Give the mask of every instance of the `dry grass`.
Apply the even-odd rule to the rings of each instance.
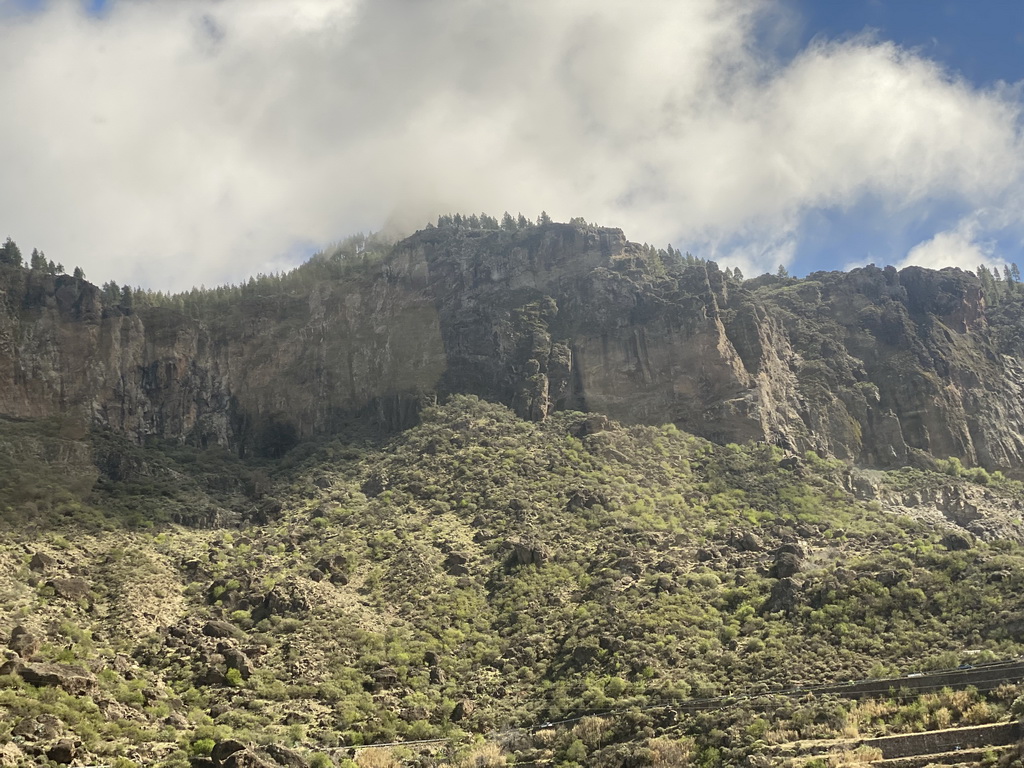
[[[584,745],[589,749],[593,749],[599,747],[602,739],[608,728],[608,724],[606,718],[594,717],[584,717],[573,729],[572,734],[574,738],[581,740]]]
[[[362,768],[400,768],[400,763],[389,748],[369,748],[359,750],[355,762]]]
[[[690,765],[690,760],[693,750],[693,741],[689,739],[673,739],[662,737],[648,741],[648,747],[652,752],[652,768],[672,768]]]
[[[460,768],[499,768],[508,764],[508,760],[499,744],[491,742],[483,742],[472,747],[456,764]]]
[[[833,768],[854,768],[858,766],[865,766],[882,759],[883,755],[881,750],[873,747],[861,746],[854,750],[845,750],[829,757],[829,765]]]

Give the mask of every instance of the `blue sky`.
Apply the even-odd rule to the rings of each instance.
[[[0,0],[0,99],[16,118],[0,125],[0,233],[68,265],[81,264],[90,278],[174,289],[230,281],[294,265],[309,252],[360,230],[410,231],[447,211],[548,213],[622,227],[631,239],[675,246],[755,274],[785,264],[795,274],[867,263],[977,266],[978,262],[1024,261],[1024,2],[987,0],[693,0],[678,3],[583,0],[492,2],[471,0]]]
[[[872,30],[881,38],[887,39],[941,62],[979,87],[989,85],[999,80],[1015,82],[1024,77],[1024,3],[1017,0],[805,0],[792,0],[792,7],[800,17],[801,41],[805,44],[817,34],[835,38]]]
[[[977,88],[986,89],[1024,81],[1024,2],[1011,0],[792,0],[790,6],[799,17],[796,49],[802,49],[814,39],[842,39],[865,34],[894,43],[946,67],[951,77],[962,77]],[[899,221],[879,213],[868,200],[850,211],[821,211],[813,219],[793,270],[800,272],[832,268],[843,261],[842,252],[856,250],[881,263],[899,262],[914,245],[943,229],[955,226],[962,209],[954,204],[927,204],[916,214]],[[1020,229],[1011,227],[1008,232],[990,232],[993,260],[1023,261]]]

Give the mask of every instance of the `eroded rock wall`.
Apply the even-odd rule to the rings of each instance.
[[[466,392],[507,403],[525,418],[542,419],[558,408],[590,409],[627,422],[670,423],[717,441],[767,440],[797,451],[811,449],[869,466],[899,466],[929,454],[1002,469],[1024,466],[1024,370],[1006,341],[1024,329],[993,328],[980,286],[970,272],[866,267],[847,273],[818,273],[801,280],[764,277],[739,284],[710,263],[669,262],[628,241],[618,229],[554,224],[515,231],[427,229],[403,241],[381,257],[331,273],[310,269],[275,286],[258,283],[224,298],[170,306],[104,306],[99,290],[85,281],[7,268],[0,277],[0,415],[34,419],[55,415],[108,427],[140,441],[149,436],[234,447],[274,455],[304,436],[337,432],[368,420],[396,429],[413,423],[421,401],[450,392]]]

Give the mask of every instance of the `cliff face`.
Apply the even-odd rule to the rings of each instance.
[[[555,224],[518,231],[427,229],[398,244],[382,257],[328,270],[311,264],[280,285],[256,284],[218,299],[169,306],[104,306],[98,289],[84,281],[7,268],[0,276],[0,414],[17,418],[63,417],[110,428],[139,441],[151,436],[278,455],[304,436],[337,432],[366,418],[396,429],[413,423],[421,400],[450,392],[468,392],[511,404],[522,416],[541,420],[554,409],[588,409],[628,422],[671,423],[717,441],[769,440],[796,450],[813,449],[866,465],[889,466],[911,462],[919,452],[1002,469],[1024,466],[1024,371],[1012,345],[1024,334],[1005,311],[994,321],[974,276],[957,270],[866,268],[847,273],[819,273],[802,280],[763,277],[737,285],[711,264],[666,263],[612,229]]]

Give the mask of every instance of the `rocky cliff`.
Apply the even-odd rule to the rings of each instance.
[[[162,302],[141,295],[132,307],[104,302],[98,288],[82,280],[8,267],[0,275],[0,414],[21,420],[54,416],[111,429],[138,441],[156,437],[277,455],[303,437],[340,432],[369,420],[394,429],[410,425],[424,400],[459,391],[511,404],[519,414],[539,421],[558,408],[595,411],[626,422],[669,423],[717,441],[767,440],[797,451],[812,449],[869,466],[893,466],[952,455],[967,464],[1010,470],[1024,465],[1024,369],[1020,360],[1021,312],[992,312],[974,275],[957,270],[861,268],[848,273],[818,273],[801,280],[769,277],[737,282],[712,263],[694,263],[630,243],[618,229],[552,224],[513,231],[429,228],[379,253],[343,260],[317,259],[284,278]]]

